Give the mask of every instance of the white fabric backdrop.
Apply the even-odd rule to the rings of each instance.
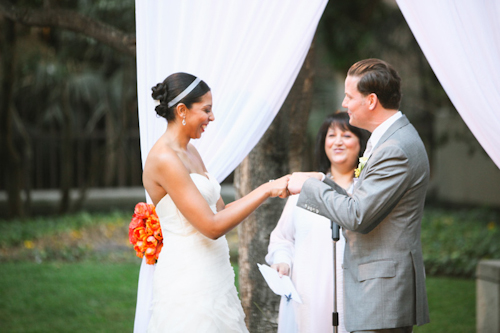
[[[229,175],[257,143],[275,117],[286,97],[304,61],[327,0],[290,1],[248,0],[184,0],[180,1],[136,0],[137,67],[139,118],[142,160],[143,164],[151,147],[166,128],[166,121],[156,116],[154,102],[151,96],[151,87],[162,81],[171,73],[182,71],[199,76],[211,87],[215,120],[208,127],[202,138],[194,142],[211,174],[221,181]],[[149,319],[149,305],[154,267],[142,263],[140,274],[134,332],[145,332]]]
[[[453,104],[473,134],[494,162],[500,168],[500,42],[500,0],[418,0],[397,0],[398,5],[430,65]]]
[[[220,181],[227,177],[256,144],[276,115],[295,79],[306,55],[327,1],[323,0],[297,1],[239,0],[224,0],[142,1],[136,0],[137,59],[139,115],[143,162],[152,145],[165,129],[167,124],[156,116],[150,88],[174,72],[183,71],[199,76],[211,87],[213,96],[215,121],[209,125],[202,139],[194,142],[201,154],[209,171]]]

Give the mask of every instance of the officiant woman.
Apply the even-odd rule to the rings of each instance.
[[[271,235],[266,261],[282,275],[290,276],[303,302],[302,304],[282,298],[280,308],[278,332],[333,332],[332,320],[333,304],[333,256],[331,226],[330,220],[296,206],[299,194],[289,197],[278,223]],[[354,171],[357,165],[360,154],[364,152],[369,132],[350,125],[348,113],[338,112],[326,117],[318,132],[316,140],[316,170],[324,173],[351,194],[353,187]],[[341,232],[340,239],[336,244],[337,308],[339,315],[339,332],[346,332],[343,323],[343,277],[342,266],[345,240]]]

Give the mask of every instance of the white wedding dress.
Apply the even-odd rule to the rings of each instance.
[[[156,206],[156,211],[160,220],[163,236],[163,246],[155,269],[153,287],[152,313],[147,332],[248,332],[244,320],[244,315],[234,282],[235,275],[229,260],[229,250],[225,235],[214,241],[206,237],[198,231],[185,219],[169,196],[165,195]],[[200,174],[192,173],[191,178],[212,209],[216,214],[216,204],[220,196],[220,186],[216,179],[207,173],[208,178]]]

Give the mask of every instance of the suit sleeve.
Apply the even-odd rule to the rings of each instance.
[[[341,194],[347,195],[347,193],[345,189],[344,189],[335,182],[332,180],[328,178],[325,178],[325,180],[323,182],[330,186],[335,191]]]
[[[352,195],[348,195],[338,189],[338,185],[333,187],[316,179],[309,179],[304,184],[297,205],[302,208],[306,209],[330,219],[346,229],[366,234],[372,230],[392,211],[409,187],[411,175],[407,156],[402,149],[397,146],[389,146],[381,149],[371,156]]]

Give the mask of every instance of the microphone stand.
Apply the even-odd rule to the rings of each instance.
[[[334,295],[334,300],[332,318],[332,324],[334,331],[334,333],[338,333],[339,318],[337,310],[337,287],[336,264],[336,243],[340,238],[340,227],[335,222],[331,221],[332,236],[333,244],[333,273]]]

